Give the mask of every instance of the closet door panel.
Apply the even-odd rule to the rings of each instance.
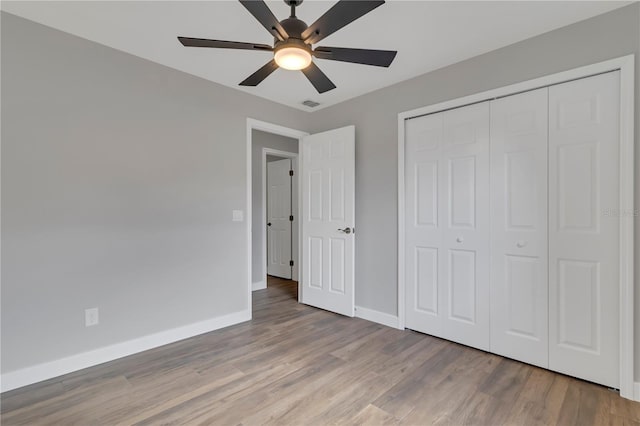
[[[616,214],[619,204],[618,167],[619,163],[619,72],[612,72],[551,87],[549,91],[549,177],[550,201],[549,220],[550,256],[549,265],[550,337],[549,364],[551,369],[612,387],[619,387],[619,219]]]
[[[492,224],[491,247],[491,351],[512,358],[543,367],[548,367],[548,349],[547,190],[547,172],[548,88],[536,90],[491,101],[491,178],[492,200],[491,210]]]
[[[443,167],[442,162],[443,114],[439,113],[405,121],[405,156],[405,182],[406,194],[405,223],[406,228],[405,239],[406,327],[411,329],[442,337],[441,314],[439,299],[439,284],[441,264],[443,256],[442,246],[441,177]]]
[[[448,339],[485,350],[489,350],[489,226],[489,103],[486,102],[443,112],[443,141],[442,146],[443,170],[441,186],[441,209],[444,220],[442,224],[442,248],[444,252],[440,277],[440,305],[443,312],[443,334]]]
[[[406,327],[482,349],[489,350],[489,106],[488,102],[408,120],[405,124],[406,136],[405,178],[406,198],[405,218],[406,232],[405,238]]]

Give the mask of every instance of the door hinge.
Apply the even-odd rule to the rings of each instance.
[[[289,171],[289,176],[294,176],[294,171],[292,170]]]
[[[290,260],[289,264],[290,266],[294,266],[294,261],[292,260]]]
[[[289,218],[290,221],[294,221],[294,216],[292,215],[290,215]]]

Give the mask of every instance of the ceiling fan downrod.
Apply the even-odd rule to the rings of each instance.
[[[291,11],[290,18],[296,18],[295,9],[298,6],[304,1],[302,0],[284,0],[285,3],[290,6]]]

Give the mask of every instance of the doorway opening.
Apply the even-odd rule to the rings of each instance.
[[[308,133],[248,118],[247,123],[247,147],[248,153],[247,174],[248,178],[247,223],[249,239],[249,308],[253,299],[253,292],[266,289],[270,286],[281,288],[284,281],[291,281],[287,288],[296,288],[295,295],[290,292],[286,293],[299,301],[301,297],[299,282],[301,267],[299,259],[299,215],[298,154],[301,138]]]
[[[257,189],[263,187],[257,165],[262,163],[259,159],[258,146],[252,142],[258,130],[266,138],[280,135],[291,139],[299,154],[290,151],[283,157],[294,158],[300,154],[299,174],[294,172],[293,183],[297,188],[298,201],[294,203],[293,233],[298,232],[298,238],[293,237],[293,241],[299,244],[292,251],[297,256],[292,273],[298,275],[297,290],[298,302],[351,317],[355,314],[355,127],[351,125],[310,135],[299,131],[247,118],[247,219],[246,229],[249,273],[247,287],[248,295],[247,300],[250,317],[252,313],[253,289],[265,288],[267,284],[266,255],[266,211],[255,206],[266,205]]]

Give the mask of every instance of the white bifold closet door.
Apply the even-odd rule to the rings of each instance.
[[[477,104],[408,120],[406,124],[406,241],[406,327],[486,350],[489,349],[490,326],[489,321],[489,128],[489,102]]]
[[[551,369],[616,388],[619,384],[619,222],[617,209],[619,205],[619,71],[549,87],[549,294],[549,365]]]
[[[615,388],[619,387],[619,231],[619,168],[620,72],[611,72],[477,104],[405,120],[405,315],[406,327]]]
[[[491,247],[492,266],[491,271],[491,351],[495,353],[543,367],[548,369],[548,290],[547,189],[548,89],[544,88],[491,101],[491,187],[492,197],[491,210],[492,224]]]

